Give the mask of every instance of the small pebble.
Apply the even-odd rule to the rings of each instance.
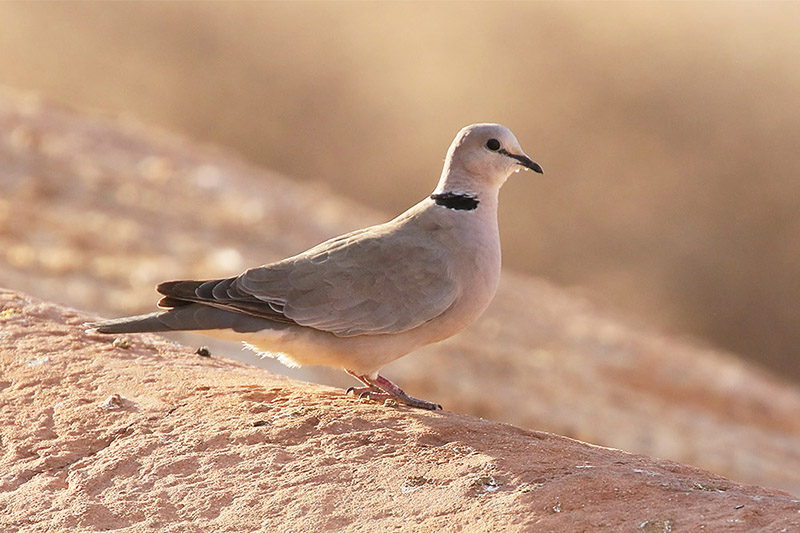
[[[109,410],[121,409],[123,406],[123,398],[118,394],[111,394],[104,402],[99,405],[100,409]]]
[[[496,492],[500,487],[503,483],[492,476],[485,476],[473,479],[472,483],[472,487],[482,490],[480,491],[486,493]]]
[[[119,337],[121,338],[115,338],[112,344],[113,347],[123,349],[129,349],[131,346],[129,340],[125,338]]]
[[[200,346],[196,351],[195,353],[200,356],[203,357],[211,357],[211,353],[208,347],[206,346]]]

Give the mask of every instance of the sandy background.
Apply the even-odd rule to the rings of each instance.
[[[245,267],[285,256],[333,235],[383,219],[382,215],[324,190],[300,184],[254,166],[236,156],[130,120],[112,119],[67,109],[32,96],[6,91],[0,98],[0,194],[0,281],[6,286],[107,317],[151,311],[157,298],[153,286],[160,280],[181,277],[210,277],[236,274]],[[495,300],[481,319],[458,336],[420,350],[384,368],[385,375],[401,384],[409,393],[443,404],[447,410],[552,432],[598,444],[696,465],[737,480],[800,493],[800,394],[798,387],[732,355],[682,340],[541,280],[505,271]],[[201,336],[172,336],[195,348],[208,343],[214,356],[226,355],[303,379],[344,387],[355,384],[344,372],[312,368],[291,371],[270,359],[261,360],[235,343],[215,343]],[[25,340],[5,371],[43,341],[13,332],[14,322],[2,322],[2,333]]]
[[[0,471],[0,501],[14,512],[5,528],[41,528],[184,528],[196,522],[217,530],[279,526],[365,528],[365,524],[404,525],[400,516],[416,515],[422,531],[447,523],[591,528],[627,526],[653,531],[706,526],[752,529],[795,527],[800,481],[799,259],[800,255],[800,74],[798,4],[570,3],[370,4],[284,3],[5,3],[0,11],[0,287],[5,287],[0,314]],[[505,268],[499,294],[485,316],[465,333],[391,364],[385,373],[410,393],[445,405],[444,415],[388,411],[341,397],[341,390],[304,385],[221,359],[227,355],[308,380],[346,388],[353,380],[321,369],[290,371],[242,352],[238,346],[175,335],[188,349],[151,336],[129,338],[130,351],[80,331],[81,312],[111,317],[152,310],[155,283],[169,278],[225,276],[299,251],[335,234],[390,218],[432,190],[446,147],[460,126],[487,119],[512,127],[528,153],[545,167],[545,176],[516,175],[500,194]],[[545,431],[650,457],[631,456],[528,430]],[[211,346],[211,361],[191,356],[201,343]],[[112,393],[122,396],[119,410],[103,408]],[[36,297],[82,310],[73,311],[37,301]],[[185,436],[203,419],[195,439]],[[336,507],[345,489],[349,505]]]
[[[133,116],[198,139],[230,147],[251,161],[301,181],[318,183],[390,214],[398,213],[432,189],[447,145],[459,128],[473,121],[499,121],[514,129],[526,150],[546,168],[544,178],[511,180],[502,194],[501,224],[506,265],[517,271],[541,275],[563,286],[578,287],[600,300],[680,335],[690,334],[758,361],[786,376],[800,379],[800,301],[797,277],[800,254],[800,71],[797,3],[494,3],[442,4],[358,3],[4,3],[0,4],[0,83],[93,109]]]

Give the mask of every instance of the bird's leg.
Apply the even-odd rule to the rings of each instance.
[[[435,403],[413,397],[407,394],[398,386],[389,380],[379,375],[374,379],[349,371],[347,372],[367,386],[358,388],[352,387],[347,390],[347,393],[352,392],[362,398],[368,398],[372,400],[385,400],[390,398],[406,405],[418,408],[430,410],[441,410],[442,406]]]
[[[407,394],[397,385],[382,376],[378,375],[376,380],[372,384],[380,388],[393,398],[400,402],[410,406],[430,410],[442,410],[442,406],[439,404],[416,398]]]
[[[367,386],[364,387],[349,387],[345,393],[346,395],[352,393],[360,398],[372,394],[378,394],[382,393],[382,389],[371,384],[366,377],[349,370],[346,370],[346,372]]]

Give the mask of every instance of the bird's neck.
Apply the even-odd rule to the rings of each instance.
[[[445,168],[439,181],[431,197],[438,205],[452,209],[461,210],[473,210],[479,206],[496,211],[499,188],[488,186],[478,180],[480,179],[463,172],[455,172]]]

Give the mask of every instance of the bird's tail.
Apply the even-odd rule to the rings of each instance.
[[[278,323],[261,318],[195,303],[191,303],[171,309],[142,315],[84,324],[89,332],[105,333],[110,334],[148,332],[230,330],[241,333],[249,333],[265,329],[282,329],[290,326],[285,323]]]
[[[173,330],[167,324],[160,319],[166,312],[162,311],[147,314],[97,322],[83,324],[87,331],[108,334],[147,332],[161,332]]]

